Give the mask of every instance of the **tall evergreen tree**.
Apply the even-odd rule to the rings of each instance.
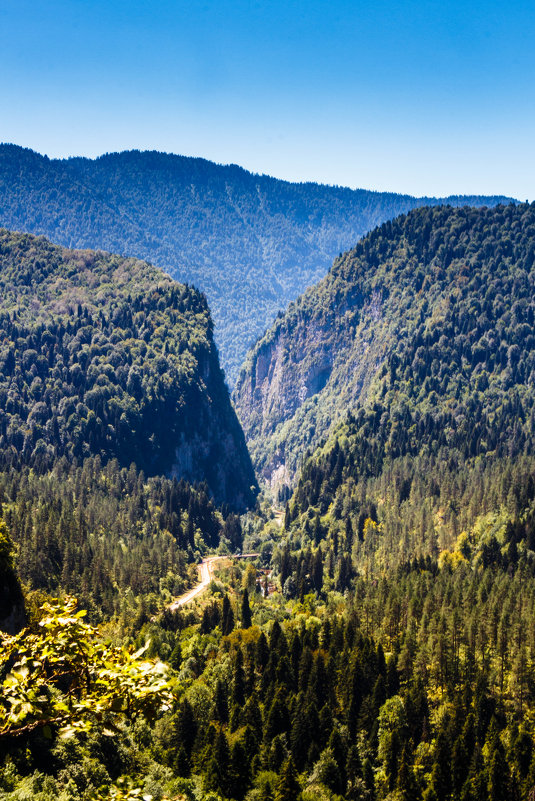
[[[224,796],[228,795],[231,788],[231,774],[230,751],[226,735],[224,731],[220,729],[217,733],[214,744],[212,756],[208,764],[207,770],[205,774],[205,787]]]
[[[247,629],[252,625],[252,619],[250,606],[249,601],[249,595],[246,587],[243,592],[241,608],[241,616],[242,628]]]
[[[228,636],[234,628],[234,615],[228,595],[226,593],[223,599],[222,618],[222,623],[221,627],[223,636]]]
[[[292,758],[290,756],[283,764],[279,780],[276,787],[275,796],[275,801],[299,801],[301,790]]]

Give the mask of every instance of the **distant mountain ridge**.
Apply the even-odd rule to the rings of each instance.
[[[336,422],[344,421],[349,410],[359,414],[349,427],[361,450],[354,462],[356,472],[364,464],[448,445],[467,459],[490,451],[504,457],[532,450],[535,431],[535,205],[522,204],[486,209],[420,208],[380,226],[336,262],[325,279],[305,293],[250,351],[233,396],[257,468],[267,480],[291,483],[307,450],[315,448]]]
[[[42,235],[63,246],[100,249],[148,260],[183,282],[192,283],[206,293],[216,325],[216,339],[229,384],[233,385],[248,347],[301,292],[324,276],[337,253],[355,245],[360,237],[387,219],[421,205],[493,205],[510,200],[503,197],[414,198],[410,196],[305,183],[294,184],[264,175],[255,175],[235,165],[221,166],[205,160],[154,152],[131,151],[104,155],[94,160],[83,158],[54,160],[14,145],[0,145],[0,226]]]
[[[64,457],[70,462],[97,455],[104,463],[114,459],[124,468],[133,463],[147,475],[171,474],[192,482],[206,482],[217,501],[242,509],[253,501],[256,482],[242,432],[230,402],[213,339],[213,325],[204,295],[179,283],[147,263],[99,252],[70,250],[53,245],[44,238],[0,229],[0,469],[30,467],[42,472],[51,469],[57,460]]]

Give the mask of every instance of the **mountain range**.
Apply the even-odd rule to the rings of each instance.
[[[438,199],[306,183],[296,184],[249,172],[235,165],[221,166],[205,160],[154,152],[131,151],[108,154],[96,159],[78,158],[56,160],[14,145],[0,145],[0,224],[10,229],[44,235],[57,244],[73,248],[100,249],[149,261],[179,280],[194,285],[206,293],[215,323],[215,335],[228,383],[233,386],[247,350],[289,303],[326,274],[335,255],[355,245],[361,236],[384,221],[416,207],[436,204],[491,206],[508,201],[503,197],[460,196]]]
[[[535,205],[512,203],[480,208],[437,204],[415,208],[379,225],[334,261],[329,273],[281,312],[246,357],[231,401],[219,359],[206,295],[138,258],[53,244],[41,235],[0,231],[0,799],[93,801],[141,797],[223,801],[503,801],[532,798],[535,791],[535,632]],[[16,207],[62,221],[74,236],[89,219],[95,236],[114,215],[114,230],[138,231],[108,170],[98,202],[76,174],[108,162],[51,162],[22,151],[38,167]],[[143,182],[149,155],[161,167],[161,154],[121,154],[110,161],[143,162]],[[277,492],[260,496],[244,433],[259,476]],[[150,182],[136,184],[136,202],[151,204]],[[199,220],[212,224],[203,193],[199,193]],[[210,578],[191,592],[202,559]],[[243,236],[244,253],[254,227],[250,220]],[[50,166],[58,180],[57,191],[50,190]],[[162,238],[169,207],[162,203]],[[291,212],[287,230],[297,230]]]

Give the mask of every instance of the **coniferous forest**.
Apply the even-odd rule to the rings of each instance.
[[[298,300],[247,356],[235,394],[237,417],[222,376],[206,298],[145,263],[92,251],[71,251],[34,236],[3,231],[0,240],[0,576],[0,801],[105,801],[140,798],[199,801],[528,801],[535,792],[535,520],[534,380],[535,207],[514,204],[488,209],[442,207],[417,209],[382,225],[337,259],[327,277]],[[196,595],[201,560],[207,577]],[[250,446],[260,479],[258,486],[246,445]]]

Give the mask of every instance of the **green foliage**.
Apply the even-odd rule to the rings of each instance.
[[[515,780],[526,799],[533,784],[528,775],[532,762],[534,735],[532,712],[535,702],[532,679],[535,645],[530,619],[535,601],[535,582],[521,565],[513,576],[497,565],[475,573],[465,568],[427,570],[414,566],[371,582],[357,580],[354,593],[344,601],[338,594],[314,602],[313,611],[297,601],[290,602],[286,623],[236,630],[226,637],[217,634],[217,652],[208,653],[197,663],[196,678],[187,694],[195,723],[189,756],[192,775],[204,776],[205,785],[236,799],[258,799],[257,788],[271,770],[278,776],[269,787],[272,796],[313,798],[376,799],[460,798],[465,785],[483,788],[497,798],[510,792]],[[234,787],[231,754],[236,742],[242,743],[243,780]],[[505,641],[497,625],[497,610],[503,610]],[[266,598],[258,604],[270,606],[279,602]],[[181,636],[184,644],[194,636],[186,631]],[[518,676],[520,653],[523,657],[522,677]],[[214,759],[214,748],[224,756]]]
[[[217,547],[223,528],[221,515],[216,511],[205,484],[194,488],[184,482],[157,477],[147,479],[133,466],[121,469],[115,459],[102,466],[100,457],[86,459],[80,467],[69,465],[66,459],[60,459],[48,473],[40,474],[27,468],[18,471],[13,468],[0,473],[0,492],[4,500],[4,516],[17,547],[16,567],[19,576],[30,590],[43,590],[53,594],[61,590],[77,596],[93,615],[126,615],[129,623],[141,599],[147,600],[138,625],[145,622],[151,604],[162,605],[159,596],[179,595],[189,583],[188,564],[195,559],[196,548],[211,549]]]
[[[35,633],[24,630],[16,636],[1,634],[0,674],[4,676],[1,687],[0,724],[0,739],[17,737],[28,734],[39,727],[49,739],[56,730],[60,737],[69,737],[80,731],[88,731],[95,726],[105,733],[114,734],[122,718],[133,719],[140,714],[153,719],[159,710],[169,708],[171,697],[163,663],[141,659],[144,649],[133,654],[128,650],[106,645],[99,641],[98,632],[84,621],[85,610],[76,611],[77,601],[68,598],[63,602],[48,603],[43,606],[43,616]]]
[[[6,523],[4,521],[0,521],[0,575],[4,576],[13,570],[13,544],[8,531]]]
[[[132,589],[141,595],[140,619],[134,624],[139,627],[147,618],[148,602],[143,613],[144,592],[157,599],[159,577],[184,582],[186,553],[178,549],[192,520],[195,530],[202,525],[206,536],[217,539],[222,524],[204,488],[193,489],[183,482],[154,479],[147,481],[133,468],[121,470],[113,460],[102,469],[99,459],[89,460],[79,469],[59,461],[51,473],[41,476],[26,470],[19,474],[13,469],[1,476],[5,513],[18,535],[19,566],[29,584],[36,586],[82,586],[90,600],[94,617],[115,611],[124,614],[135,599]],[[1,674],[13,667],[6,681],[0,706],[11,719],[4,727],[4,748],[26,753],[28,744],[38,753],[55,739],[36,739],[37,730],[54,735],[59,725],[66,732],[111,730],[123,718],[126,723],[139,708],[149,715],[150,687],[143,688],[143,678],[124,649],[105,647],[91,635],[89,647],[77,645],[90,634],[83,621],[64,609],[52,609],[51,620],[44,620],[45,633],[24,632],[17,638],[3,638]],[[61,771],[57,759],[37,761],[42,770],[62,773],[62,780],[38,773],[25,775],[34,763],[26,757],[18,765],[24,777],[14,780],[18,800],[28,787],[39,801],[52,797],[76,799],[95,798],[95,789],[116,775],[100,752],[97,761],[89,755],[68,758]],[[158,630],[147,653],[170,653],[173,634]],[[102,791],[101,798],[141,797],[137,779],[131,779],[129,791],[116,787]],[[184,626],[184,621],[165,613],[161,624],[173,628]],[[12,550],[6,528],[2,523],[4,554],[8,560]],[[128,742],[126,730],[122,726],[117,738],[121,749]],[[134,767],[121,756],[123,770],[131,772]],[[62,714],[75,715],[70,730]],[[22,717],[15,732],[13,727],[16,716]],[[141,671],[155,662],[145,659]],[[105,629],[117,636],[116,625]],[[52,625],[59,613],[61,626]],[[30,596],[32,607],[39,592]],[[142,690],[147,696],[146,704],[139,694]],[[74,767],[78,758],[82,761],[78,770]],[[98,660],[105,660],[104,673]],[[174,667],[181,666],[176,657]]]
[[[234,613],[230,601],[228,594],[225,594],[223,601],[221,629],[224,636],[230,634],[234,627]]]
[[[221,797],[237,801],[281,798],[368,799],[413,801],[422,797],[448,799],[471,797],[511,798],[515,781],[520,798],[527,798],[533,786],[533,729],[535,641],[530,623],[535,603],[535,582],[520,565],[513,576],[496,565],[475,573],[465,568],[426,570],[416,566],[371,582],[357,580],[354,593],[344,601],[337,593],[306,607],[295,600],[288,603],[285,621],[235,630],[225,637],[218,631],[202,636],[197,624],[179,633],[183,662],[177,666],[184,692],[171,709],[148,728],[131,727],[113,740],[120,745],[127,732],[134,750],[114,769],[102,750],[93,750],[98,762],[89,767],[87,746],[80,742],[81,751],[65,756],[65,774],[55,779],[58,797],[77,758],[96,776],[107,768],[106,793],[133,792],[135,788],[160,788],[156,797],[185,794],[188,798]],[[277,608],[277,598],[258,599],[255,607]],[[503,610],[505,639],[497,622],[497,610]],[[130,775],[130,784],[116,785],[119,774]],[[15,779],[16,787],[33,775],[29,764],[27,777]],[[44,773],[58,777],[55,762]],[[32,733],[23,732],[15,739],[23,741]],[[76,663],[76,649],[66,646]]]
[[[352,335],[375,366],[359,398],[360,407],[340,420],[324,443],[305,459],[295,492],[281,491],[285,519],[267,508],[243,518],[216,510],[206,487],[152,476],[98,455],[74,465],[55,457],[51,467],[7,466],[0,474],[0,502],[15,543],[15,563],[29,587],[34,608],[39,590],[81,589],[94,615],[113,616],[97,635],[72,608],[50,608],[41,628],[5,639],[1,662],[4,765],[0,770],[0,801],[52,797],[74,801],[141,797],[245,801],[433,801],[528,799],[535,791],[535,476],[532,355],[534,210],[524,206],[481,211],[421,210],[381,228],[338,263],[324,286],[333,281],[341,295],[311,293],[325,304],[319,315],[352,307],[360,321]],[[195,608],[150,619],[154,605],[187,580],[187,563],[220,541],[234,550],[259,550],[273,594],[260,594],[255,568],[236,558]],[[106,644],[106,632],[117,639],[134,629],[139,647],[152,637],[144,655]],[[162,665],[148,661],[149,654],[167,659],[177,676],[172,699]],[[0,559],[11,570],[12,548],[6,530],[0,526]],[[125,602],[137,604],[136,620],[125,626]],[[130,688],[132,711],[142,713],[129,719],[125,689]],[[348,320],[334,332],[343,344]],[[326,399],[320,423],[329,427]],[[102,735],[102,727],[119,732],[116,738]],[[64,742],[56,733],[77,734]]]
[[[241,618],[242,628],[246,629],[250,627],[252,623],[251,612],[249,601],[249,596],[247,588],[245,588],[243,594],[242,598],[241,613]]]
[[[275,801],[298,801],[300,794],[300,787],[291,756],[283,765],[280,777],[275,792]]]
[[[220,166],[207,161],[153,152],[132,151],[105,155],[93,161],[81,158],[55,161],[10,144],[0,147],[0,195],[2,199],[0,225],[43,235],[64,246],[102,249],[148,260],[179,279],[199,287],[207,294],[217,327],[217,338],[228,377],[233,384],[248,347],[270,325],[278,312],[324,274],[335,256],[380,222],[424,203],[437,204],[440,200],[308,184],[294,184],[250,173],[234,165]],[[447,200],[453,204],[492,205],[506,198],[456,197]]]

